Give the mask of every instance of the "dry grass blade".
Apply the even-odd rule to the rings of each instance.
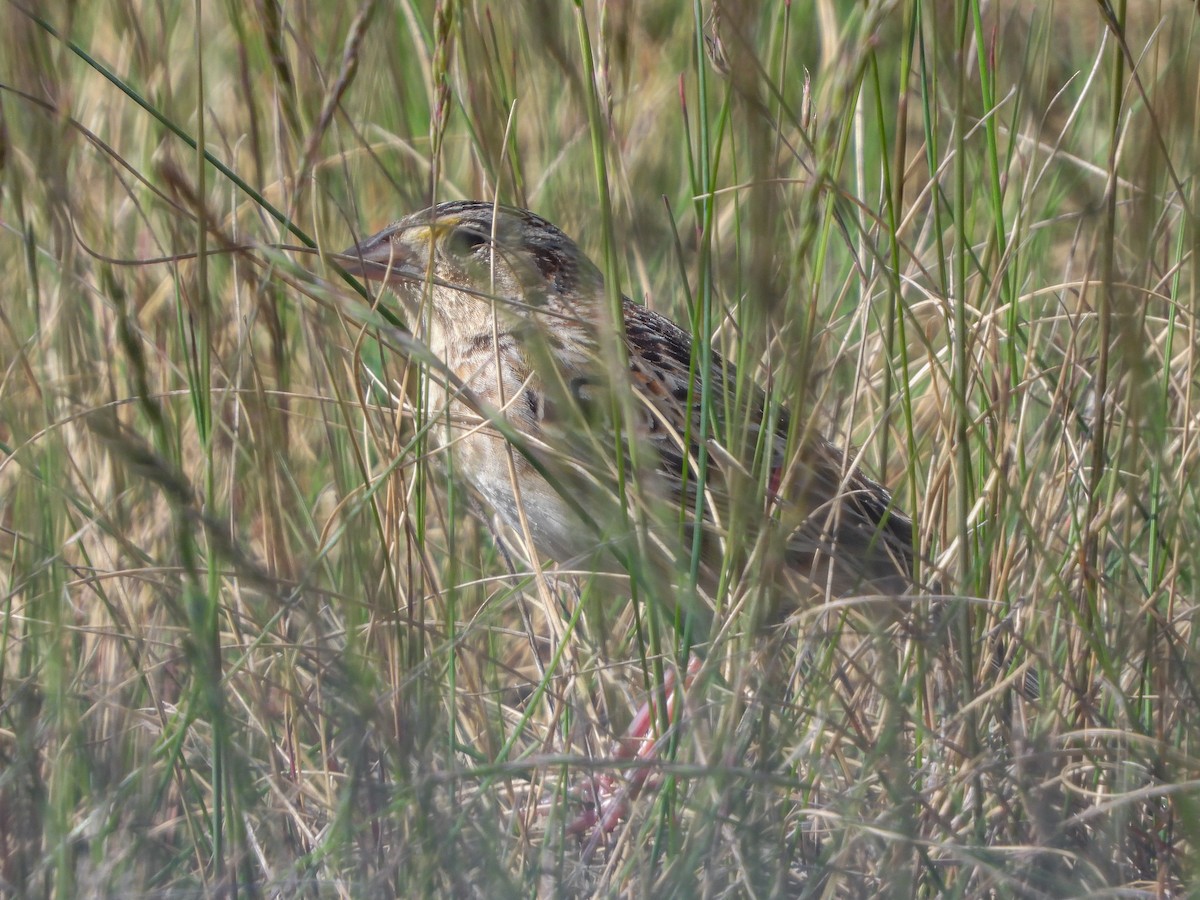
[[[242,5],[101,0],[90,4],[6,5],[0,15],[0,526],[0,894],[363,896],[1179,896],[1196,884],[1200,721],[1195,619],[1200,535],[1196,240],[1200,20],[1188,0],[1144,4],[834,1],[816,4],[525,3],[504,10],[478,2]],[[569,233],[605,281],[585,363],[610,375],[664,351],[662,321],[678,322],[684,353],[634,370],[630,392],[565,379],[529,408],[555,429],[536,436],[509,427],[523,390],[483,404],[400,302],[359,289],[332,254],[412,210],[465,197],[534,211]],[[844,526],[837,511],[912,514],[910,593],[839,588],[818,600],[787,563],[789,524],[814,547]],[[619,547],[604,563],[545,544],[529,501],[502,519],[446,441],[486,430],[505,472],[542,465],[552,486]],[[652,755],[613,747],[656,684],[687,667]],[[626,800],[618,828],[578,833],[599,786]],[[776,499],[807,484],[860,501],[797,504],[796,524]],[[687,417],[654,401],[685,387]],[[668,450],[676,491],[653,489]],[[491,280],[472,299],[513,298]]]

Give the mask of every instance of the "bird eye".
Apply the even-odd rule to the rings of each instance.
[[[445,238],[443,244],[445,250],[454,256],[463,257],[471,256],[480,246],[488,243],[489,239],[488,235],[476,229],[469,227],[456,227]]]

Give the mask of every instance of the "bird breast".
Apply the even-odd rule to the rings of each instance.
[[[451,453],[454,466],[509,528],[522,535],[526,526],[538,553],[561,562],[585,554],[595,542],[588,540],[585,528],[561,494],[549,485],[528,458],[527,453],[550,467],[555,454],[542,427],[546,403],[544,385],[525,358],[523,344],[513,334],[486,332],[449,341],[459,351],[443,357],[460,384],[447,387],[432,379],[429,412],[444,417],[444,424],[435,425],[436,440]],[[510,444],[492,422],[490,416],[501,416],[526,440],[520,450]]]

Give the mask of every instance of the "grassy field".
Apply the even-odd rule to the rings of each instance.
[[[103,0],[0,6],[0,896],[1046,896],[1183,896],[1200,878],[1200,648],[1193,630],[1200,556],[1200,380],[1196,254],[1200,247],[1200,15],[1185,0],[1022,2],[598,3],[164,3]],[[916,523],[919,591],[882,619],[869,602],[791,602],[785,622],[761,623],[781,601],[751,542],[730,539],[702,670],[650,779],[616,830],[574,832],[588,778],[629,776],[612,749],[652,684],[689,655],[662,581],[560,571],[493,527],[414,409],[420,351],[322,257],[431,200],[476,197],[529,207],[562,227],[635,298],[672,317],[729,358],[776,403],[855,449]],[[688,593],[686,559],[673,582]]]

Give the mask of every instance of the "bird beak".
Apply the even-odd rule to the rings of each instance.
[[[393,225],[333,256],[333,258],[348,274],[374,281],[386,283],[412,280],[414,273],[414,256],[397,240],[400,230],[397,225]]]

